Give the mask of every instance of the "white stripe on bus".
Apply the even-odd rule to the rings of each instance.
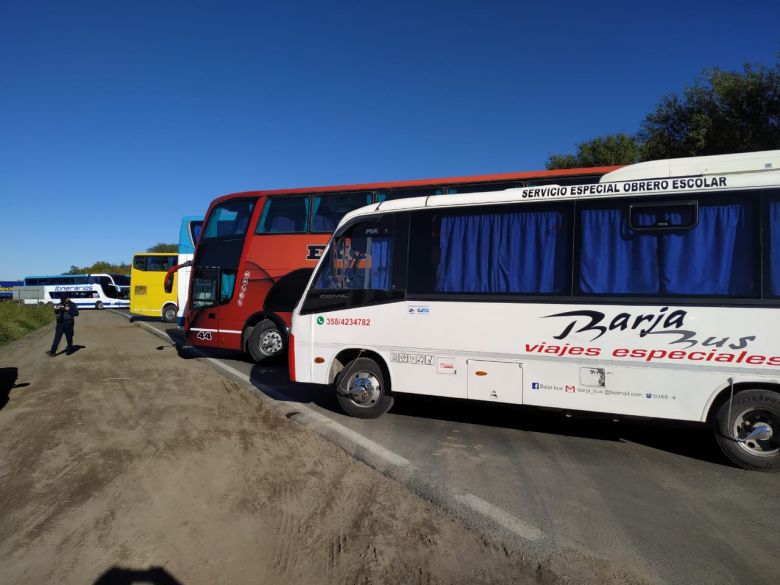
[[[239,330],[227,330],[200,328],[190,328],[191,331],[195,331],[200,332],[200,331],[207,332],[228,333],[235,334],[239,334],[243,333]]]

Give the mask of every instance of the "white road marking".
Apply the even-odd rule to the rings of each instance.
[[[543,534],[539,529],[508,513],[473,494],[468,493],[454,496],[457,501],[486,517],[491,519],[500,525],[521,537],[528,540],[535,541],[540,539]]]
[[[360,446],[389,463],[398,467],[412,467],[411,462],[403,457],[358,433],[338,423],[332,419],[305,405],[299,404],[295,404],[296,408],[300,410],[305,410],[307,415],[332,430]]]

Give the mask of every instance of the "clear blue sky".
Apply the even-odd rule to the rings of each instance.
[[[662,95],[680,91],[706,66],[740,70],[743,63],[773,64],[780,49],[780,4],[777,0],[613,2],[429,1],[323,1],[255,2],[181,0],[49,1],[0,0],[0,280],[59,272],[102,259],[118,263],[158,242],[176,242],[180,217],[204,212],[214,196],[243,190],[408,179],[541,169],[550,153],[572,152],[577,143],[606,133],[633,132]]]

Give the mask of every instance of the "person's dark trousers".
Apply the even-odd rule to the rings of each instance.
[[[74,327],[73,323],[62,323],[56,325],[55,331],[55,335],[50,353],[56,353],[63,334],[64,334],[67,342],[66,352],[72,352],[73,348],[73,341]]]

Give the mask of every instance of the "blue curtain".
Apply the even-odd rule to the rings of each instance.
[[[581,220],[582,239],[580,273],[580,290],[587,294],[651,294],[659,292],[659,272],[657,262],[657,238],[649,232],[636,232],[630,229],[626,216],[620,209],[587,209],[582,211]],[[641,225],[652,225],[655,219],[645,214],[640,214],[637,221]]]
[[[450,216],[441,218],[440,231],[440,251],[435,290],[439,292],[511,293],[559,293],[567,282],[565,261],[568,245],[568,229],[563,214],[558,211],[543,212],[521,212]]]
[[[391,288],[392,256],[392,238],[386,237],[376,237],[371,239],[371,265],[369,278],[370,282],[367,288],[374,289],[388,290]]]
[[[780,201],[770,202],[769,213],[770,248],[769,255],[769,288],[772,295],[780,297]]]
[[[628,226],[626,213],[619,209],[582,211],[582,239],[580,273],[580,290],[587,294],[663,294],[729,296],[749,296],[755,291],[756,277],[751,247],[755,231],[753,218],[748,206],[731,204],[712,206],[699,206],[699,222],[694,228],[669,232],[658,231],[636,232]],[[674,224],[686,224],[686,218],[675,212],[666,212],[664,218]],[[655,217],[640,215],[636,218],[639,225],[654,225]]]
[[[754,263],[751,253],[751,241],[754,235],[748,207],[736,204],[699,207],[699,221],[695,228],[677,233],[670,233],[659,236],[661,243],[661,253],[659,259],[662,272],[662,291],[669,294],[684,294],[730,296],[749,296],[755,287]]]

